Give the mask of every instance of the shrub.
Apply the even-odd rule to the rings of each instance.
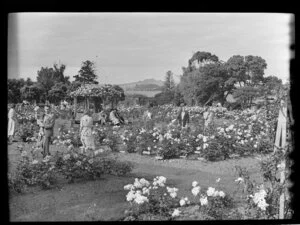
[[[120,162],[115,159],[101,157],[99,151],[89,152],[85,154],[78,153],[73,149],[65,153],[58,152],[53,156],[48,156],[42,160],[33,159],[30,155],[23,151],[21,161],[18,165],[15,173],[9,175],[9,185],[11,189],[21,193],[27,186],[40,186],[43,188],[51,188],[55,186],[58,176],[61,176],[66,179],[71,183],[78,179],[93,180],[99,178],[104,174],[110,174],[119,176],[127,174],[132,170],[133,166],[131,163],[125,162]]]

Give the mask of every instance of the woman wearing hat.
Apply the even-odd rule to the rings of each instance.
[[[8,138],[9,142],[12,142],[13,140],[16,129],[17,121],[15,108],[15,104],[12,104],[9,111],[8,116]]]
[[[95,143],[93,133],[92,135],[93,129],[93,119],[91,116],[90,110],[86,109],[84,112],[84,116],[81,118],[80,123],[80,129],[81,141],[83,145],[84,150],[85,149],[89,148],[90,149],[95,150]]]

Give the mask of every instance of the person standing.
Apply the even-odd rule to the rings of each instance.
[[[84,149],[90,149],[95,150],[95,143],[93,133],[93,117],[92,119],[90,110],[86,109],[84,112],[84,116],[81,118],[80,123],[80,130],[81,140]]]
[[[16,113],[15,108],[15,104],[12,104],[9,111],[8,116],[8,139],[10,144],[13,141],[16,129],[17,123]]]
[[[106,124],[107,116],[105,112],[104,111],[103,109],[99,114],[100,123],[101,125],[105,125]]]
[[[214,120],[215,114],[214,109],[213,107],[209,107],[203,114],[203,116],[205,121],[204,125],[204,129],[207,129],[209,125],[210,126]]]
[[[44,128],[42,126],[44,118],[44,114],[41,110],[39,106],[37,106],[34,108],[35,114],[35,119],[37,120],[37,124],[39,127],[39,131],[37,141],[36,147],[38,148],[41,147],[43,148],[43,142],[44,132]]]
[[[117,109],[116,110],[115,108],[114,113],[116,117],[119,121],[120,124],[124,124],[125,122],[124,118],[122,117]]]
[[[50,107],[49,105],[45,105],[44,108],[44,116],[43,120],[40,124],[41,128],[42,126],[44,130],[43,135],[44,133],[43,140],[43,157],[46,157],[46,155],[50,155],[49,147],[51,139],[51,138],[53,135],[53,129],[55,122],[55,115],[50,111]]]
[[[178,114],[177,119],[179,123],[179,124],[182,128],[186,127],[187,123],[188,125],[190,121],[190,117],[188,112],[184,106],[184,104],[181,104],[181,107]]]

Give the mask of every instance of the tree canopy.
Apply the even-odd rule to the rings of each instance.
[[[188,66],[182,68],[183,74],[181,77],[179,87],[185,101],[190,104],[207,104],[213,101],[218,101],[224,103],[228,94],[233,94],[238,89],[246,86],[250,86],[254,88],[265,83],[264,76],[264,71],[267,67],[266,61],[262,57],[249,55],[245,57],[239,55],[235,55],[229,58],[226,62],[222,61],[215,55],[209,52],[205,52],[197,51],[188,61]],[[248,89],[244,88],[239,90],[235,96],[242,96],[240,92],[246,91],[246,93],[250,93]],[[199,68],[195,63],[196,61],[199,65]]]
[[[79,74],[74,76],[75,80],[76,81],[77,81],[84,84],[98,84],[97,80],[96,82],[97,76],[95,73],[95,66],[94,62],[92,62],[88,60],[87,60],[83,62],[81,68],[78,73]]]

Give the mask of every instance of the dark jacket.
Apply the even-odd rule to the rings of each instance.
[[[187,123],[188,124],[190,121],[190,119],[188,111],[184,111],[184,115],[183,120],[181,115],[182,111],[183,110],[180,110],[178,115],[177,118],[178,121],[180,126],[181,126],[185,127]]]

